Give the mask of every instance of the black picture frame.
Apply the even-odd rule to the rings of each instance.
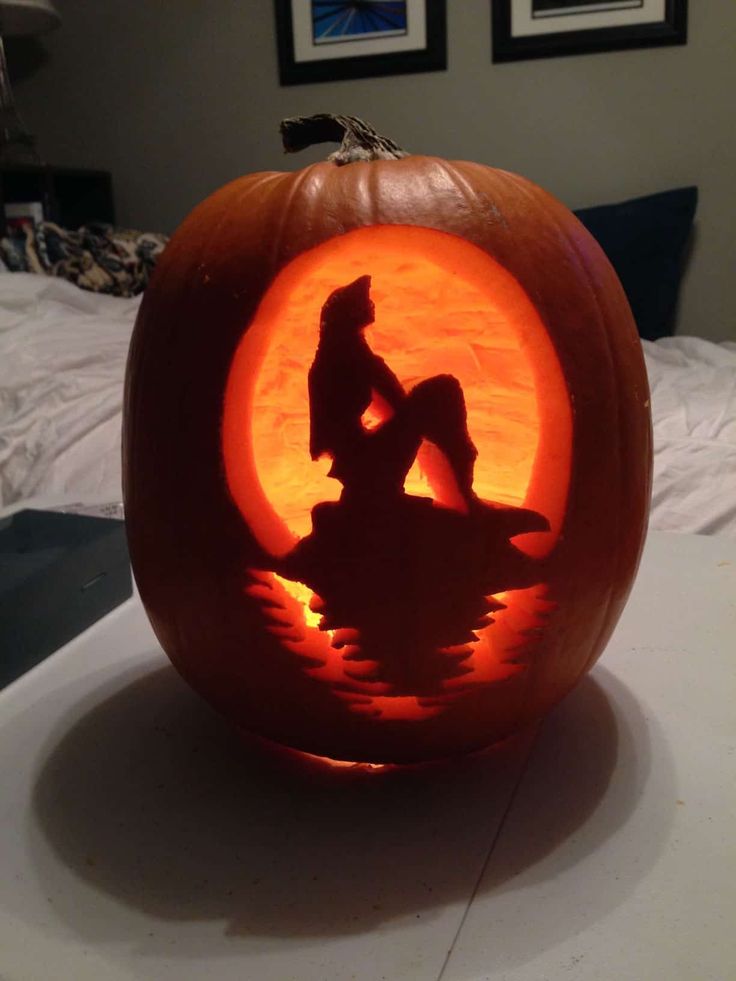
[[[618,26],[572,30],[564,29],[565,21],[570,22],[570,12],[557,15],[548,11],[544,19],[550,29],[538,34],[514,36],[512,32],[512,0],[491,0],[492,14],[492,62],[501,62],[667,45],[681,45],[687,43],[687,0],[665,0],[664,16],[656,22],[622,24]],[[601,12],[616,5],[601,1]],[[620,15],[625,18],[627,9],[622,9]],[[590,7],[595,6],[595,0],[591,0]],[[530,8],[533,0],[528,0]]]
[[[331,57],[320,60],[298,60],[295,56],[294,33],[295,28],[292,15],[292,0],[274,0],[275,8],[279,73],[280,84],[284,86],[411,73],[445,70],[447,66],[446,0],[421,0],[426,24],[426,43],[425,47],[395,52],[381,52],[381,38],[371,38],[371,45],[376,47],[376,53],[357,56]],[[345,41],[345,47],[348,51],[350,42]]]

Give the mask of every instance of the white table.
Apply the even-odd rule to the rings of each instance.
[[[131,600],[0,694],[0,978],[4,981],[105,981],[109,979],[303,981],[481,981],[598,981],[725,981],[736,977],[734,832],[735,788],[736,540],[651,534],[633,596],[598,668],[542,725],[492,752],[415,771],[319,771],[308,778],[278,752],[235,735],[179,681],[155,642],[137,600]]]

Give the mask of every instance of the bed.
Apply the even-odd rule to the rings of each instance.
[[[127,350],[141,296],[123,297],[93,291],[89,276],[83,289],[67,278],[37,274],[50,271],[36,258],[24,266],[35,272],[0,271],[0,509],[26,500],[51,505],[119,505],[121,498],[120,440],[123,380]],[[736,342],[715,343],[695,336],[672,336],[678,289],[697,200],[696,188],[684,188],[576,212],[602,244],[619,272],[639,325],[650,382],[654,435],[654,480],[650,524],[656,530],[736,536]],[[90,243],[81,237],[74,240],[70,266],[78,282],[79,256]],[[141,242],[146,268],[151,267],[161,242]],[[119,277],[120,241],[116,243],[113,271]],[[95,258],[100,261],[100,241],[94,240]],[[107,285],[121,292],[110,274]],[[41,258],[52,251],[47,242]],[[70,256],[68,235],[63,245]]]

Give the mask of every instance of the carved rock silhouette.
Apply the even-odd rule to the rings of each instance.
[[[320,598],[321,630],[351,631],[350,651],[345,658],[355,662],[354,679],[385,682],[393,695],[430,695],[442,693],[442,682],[467,672],[463,663],[472,651],[467,645],[478,638],[474,632],[492,623],[491,614],[503,606],[491,598],[493,593],[529,587],[541,579],[539,565],[516,548],[508,538],[527,531],[546,530],[548,522],[534,511],[497,507],[479,501],[465,514],[436,506],[432,500],[403,494],[391,502],[323,503],[313,509],[313,530],[283,559],[276,571],[286,577],[306,584]]]

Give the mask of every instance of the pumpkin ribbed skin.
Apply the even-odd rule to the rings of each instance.
[[[124,496],[131,557],[140,593],[161,644],[181,674],[218,709],[241,726],[307,751],[342,759],[403,762],[430,758],[488,745],[543,714],[569,690],[600,655],[620,614],[634,577],[644,537],[651,475],[651,434],[647,383],[639,339],[623,290],[601,249],[567,208],[526,179],[478,164],[412,156],[399,160],[313,165],[299,172],[255,174],[233,182],[202,203],[178,229],[160,261],[142,303],[131,346],[126,383],[124,435]],[[530,668],[494,689],[471,690],[437,716],[413,722],[372,721],[349,711],[330,690],[305,674],[264,628],[260,609],[243,596],[241,572],[256,544],[228,493],[221,460],[220,429],[225,385],[235,349],[273,278],[293,258],[336,235],[374,224],[415,225],[458,235],[493,257],[520,282],[546,326],[568,385],[573,413],[573,444],[568,502],[563,531],[548,562],[548,584],[557,606]]]

